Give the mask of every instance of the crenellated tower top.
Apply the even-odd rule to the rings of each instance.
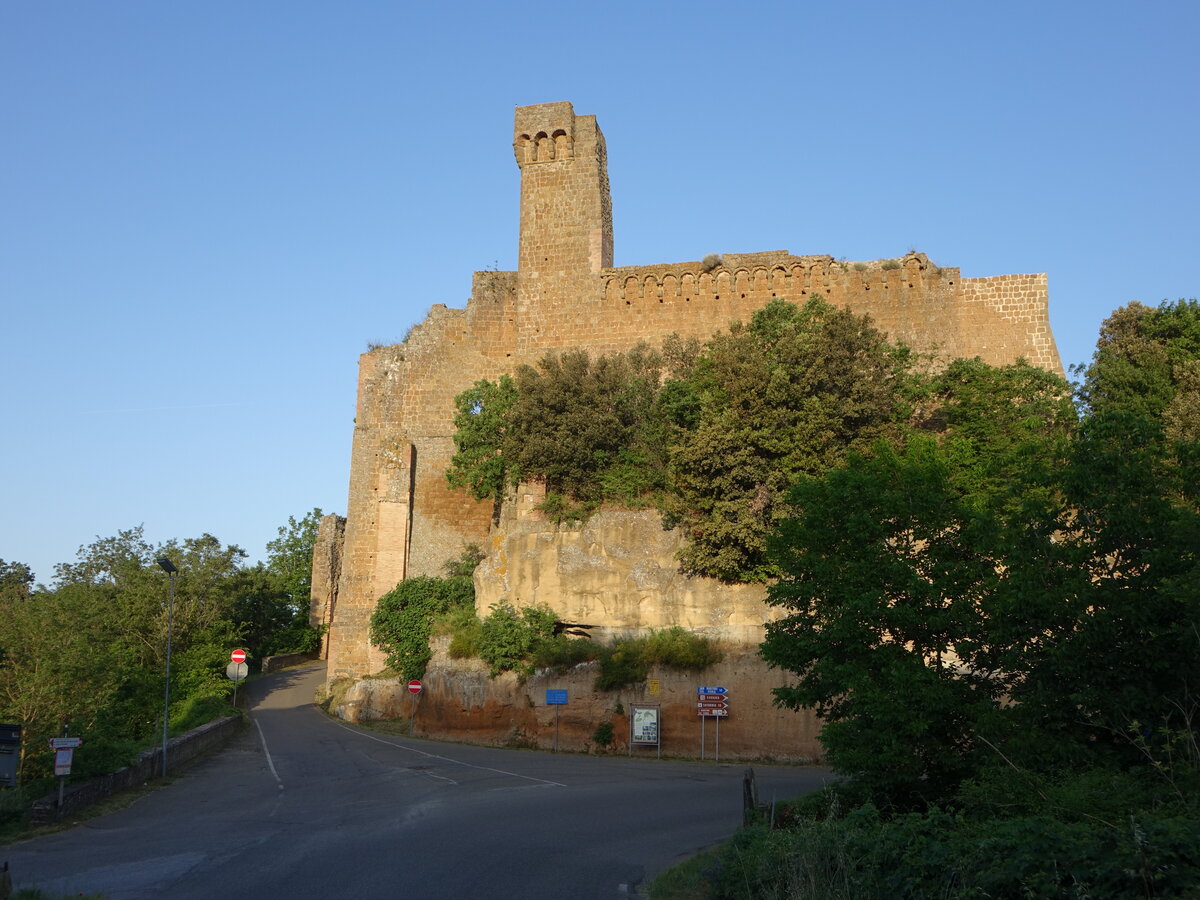
[[[557,102],[516,108],[513,147],[521,175],[520,230],[518,264],[521,300],[526,304],[544,300],[566,300],[579,294],[578,278],[599,273],[602,268],[612,267],[612,212],[604,139],[594,116],[576,116],[570,102]]]

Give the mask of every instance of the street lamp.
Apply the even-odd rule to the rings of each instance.
[[[167,557],[160,557],[155,562],[168,574],[169,585],[168,630],[163,720],[161,757],[162,761],[161,772],[163,778],[167,777],[167,752],[171,662],[173,622],[173,603],[175,588],[175,579],[179,569]]]

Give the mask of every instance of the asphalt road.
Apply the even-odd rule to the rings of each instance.
[[[111,900],[232,898],[472,898],[608,898],[634,896],[653,874],[730,835],[740,825],[743,764],[693,763],[494,749],[381,735],[329,719],[311,703],[324,671],[316,666],[275,674],[247,686],[251,723],[228,747],[123,810],[84,822],[71,830],[0,848],[0,860],[9,860],[16,888],[36,886],[60,894],[100,892]],[[830,776],[819,767],[754,767],[761,800],[792,797],[822,785]]]

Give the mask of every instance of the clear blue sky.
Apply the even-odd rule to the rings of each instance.
[[[1065,363],[1087,361],[1103,317],[1124,303],[1198,296],[1199,5],[1187,2],[831,3],[450,3],[176,0],[10,1],[0,4],[0,325],[3,333],[0,558],[30,563],[42,583],[83,544],[141,523],[152,543],[209,532],[258,558],[280,524],[315,507],[345,512],[358,356],[370,342],[394,342],[436,302],[462,307],[475,269],[516,267],[518,175],[510,147],[514,106],[562,100],[598,118],[608,140],[618,266],[695,259],[709,253],[782,249],[858,260],[897,256],[914,247],[967,276],[1048,272],[1052,323]]]

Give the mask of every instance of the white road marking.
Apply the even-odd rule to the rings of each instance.
[[[284,786],[273,763],[272,757],[268,748],[265,736],[258,721],[252,718],[260,737],[261,744],[271,773],[277,782],[279,790],[283,790]]]
[[[495,773],[532,781],[551,786],[567,787],[567,785],[545,779],[520,774],[494,768],[467,763],[380,738],[338,722],[331,723],[354,734],[388,745],[395,748],[409,751],[429,758],[441,760],[448,763]]]

